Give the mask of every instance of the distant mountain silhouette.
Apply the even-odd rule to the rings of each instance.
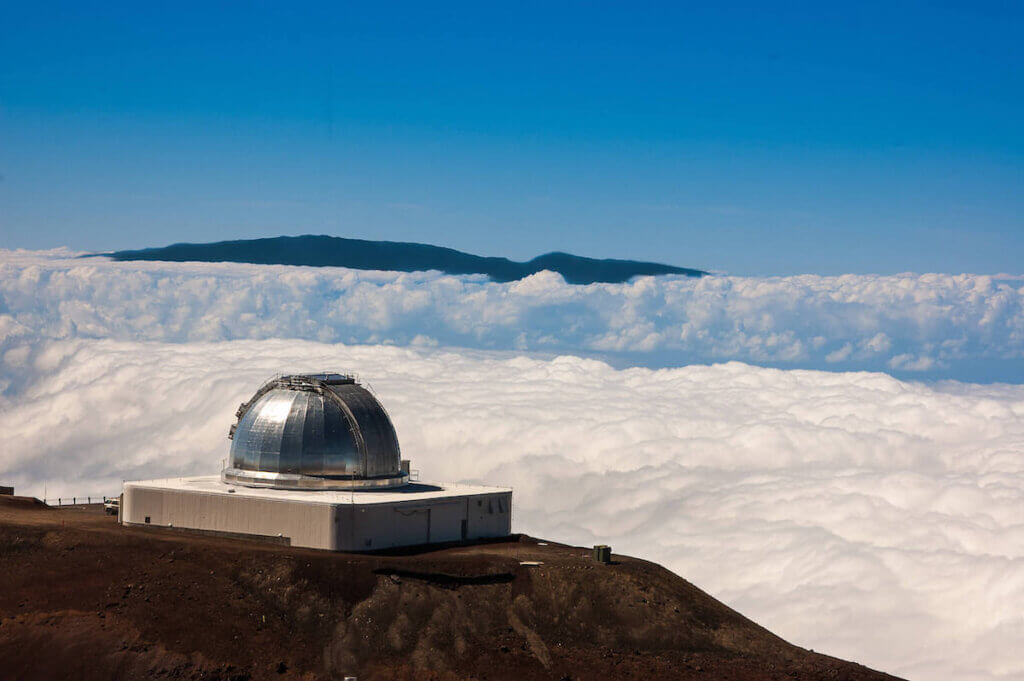
[[[588,284],[597,282],[622,283],[635,276],[671,274],[702,277],[706,272],[656,263],[611,259],[594,259],[558,252],[548,253],[523,263],[497,257],[482,257],[447,248],[424,244],[353,239],[327,236],[306,235],[196,244],[184,243],[158,248],[119,251],[103,254],[117,260],[228,262],[317,266],[335,266],[359,269],[405,271],[437,270],[450,274],[483,274],[498,282],[514,281],[543,270],[557,271],[568,282],[574,284]]]

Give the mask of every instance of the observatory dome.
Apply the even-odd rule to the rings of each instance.
[[[232,441],[229,459],[221,477],[224,482],[250,486],[301,489],[362,489],[400,486],[409,480],[403,469],[399,447],[394,427],[380,402],[351,376],[326,373],[278,377],[265,383],[248,402],[241,405],[229,435]]]

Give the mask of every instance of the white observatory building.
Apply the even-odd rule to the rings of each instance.
[[[402,459],[394,426],[380,402],[351,376],[327,373],[278,377],[266,382],[237,412],[237,422],[230,427],[231,450],[221,475],[128,482],[124,483],[120,514],[122,524],[168,528],[227,536],[256,538],[288,545],[339,551],[370,551],[395,547],[508,536],[511,530],[511,488],[412,482],[409,478],[409,462]]]

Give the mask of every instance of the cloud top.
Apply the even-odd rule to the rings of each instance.
[[[482,277],[218,263],[116,263],[101,259],[75,260],[62,253],[0,252],[0,347],[11,347],[24,335],[55,339],[80,337],[185,342],[288,337],[327,342],[438,346],[551,353],[583,353],[606,358],[620,365],[662,366],[732,360],[789,367],[846,370],[883,370],[906,375],[1024,382],[1024,287],[1014,280],[981,275],[805,276],[759,278],[712,276],[697,279],[669,276],[640,278],[625,284],[568,285],[557,273],[542,272],[512,283],[493,283]]]

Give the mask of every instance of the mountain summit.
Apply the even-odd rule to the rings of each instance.
[[[367,270],[415,271],[438,270],[447,274],[483,274],[498,282],[514,281],[544,270],[556,271],[570,284],[622,283],[636,276],[670,274],[701,277],[705,271],[649,262],[614,259],[595,259],[559,252],[546,253],[527,262],[518,262],[499,257],[483,257],[448,248],[416,243],[362,240],[320,235],[299,236],[227,241],[202,244],[182,243],[164,247],[118,251],[102,254],[120,261],[146,260],[165,261],[236,262],[245,263],[343,267]]]

